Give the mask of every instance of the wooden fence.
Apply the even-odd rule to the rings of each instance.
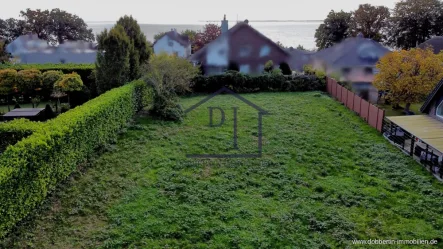
[[[327,92],[333,97],[337,100],[344,104],[347,108],[355,112],[371,126],[375,128],[379,131],[382,132],[383,120],[385,115],[385,111],[371,104],[367,101],[358,96],[340,85],[333,79],[327,77]]]

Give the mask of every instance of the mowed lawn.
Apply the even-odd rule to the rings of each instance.
[[[334,100],[319,92],[302,93],[262,93],[241,95],[272,114],[263,117],[263,153],[261,158],[199,159],[186,158],[186,154],[252,154],[257,152],[258,130],[257,111],[229,95],[218,96],[191,112],[182,124],[156,120],[142,115],[125,130],[118,141],[101,149],[102,155],[79,167],[79,171],[59,187],[43,206],[19,226],[0,245],[6,248],[347,248],[359,248],[351,243],[351,239],[436,239],[443,245],[443,186],[414,161],[392,146],[358,117]],[[225,110],[225,123],[220,127],[209,127],[209,107],[219,107]],[[233,149],[233,107],[238,107],[238,150]],[[204,96],[182,99],[183,106],[189,107],[203,100]],[[214,110],[214,125],[220,122],[220,111]]]

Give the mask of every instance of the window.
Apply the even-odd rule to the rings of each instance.
[[[366,74],[373,74],[373,68],[371,67],[367,67],[364,69]]]
[[[443,118],[443,101],[441,101],[436,110],[436,114],[438,117]]]
[[[260,53],[260,57],[268,56],[270,53],[270,47],[267,45],[265,45],[261,47]]]
[[[245,73],[245,74],[249,73],[250,69],[250,65],[240,65],[240,71],[241,73]]]
[[[171,48],[173,46],[173,42],[172,41],[168,41],[168,44]]]
[[[250,46],[242,46],[240,49],[240,57],[246,57],[250,55],[252,50]]]
[[[343,68],[342,71],[343,75],[344,73],[345,75],[350,73],[351,71],[351,69],[349,68]]]
[[[264,71],[264,67],[266,66],[262,65],[259,65],[257,69],[258,74],[259,73],[263,73]]]

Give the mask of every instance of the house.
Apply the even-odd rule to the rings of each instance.
[[[50,46],[45,40],[39,39],[36,34],[27,34],[19,37],[11,43],[7,45],[6,50],[18,63],[29,64],[60,63],[94,63],[96,59],[97,48],[94,43],[82,41],[67,41],[64,43],[57,46]]]
[[[169,55],[175,54],[178,56],[186,58],[191,55],[191,42],[188,37],[184,35],[180,35],[175,29],[170,30],[172,31],[167,32],[154,42],[153,49],[155,54],[164,53],[171,54]]]
[[[443,51],[443,36],[436,36],[420,44],[418,47],[422,49],[427,49],[425,48],[431,47],[435,55]]]
[[[309,51],[297,49],[295,49],[291,47],[292,48],[287,49],[291,56],[288,62],[288,64],[293,71],[299,72],[303,72],[304,70],[304,66],[309,65],[310,65],[311,61],[311,58],[314,56],[315,52],[313,51]]]
[[[209,75],[222,73],[226,70],[234,67],[243,73],[254,74],[258,74],[263,72],[266,62],[272,60],[274,65],[278,66],[282,63],[287,63],[291,55],[289,52],[283,49],[271,40],[259,32],[249,25],[248,21],[238,23],[230,29],[228,29],[228,22],[225,17],[222,23],[222,34],[216,39],[202,48],[189,58],[195,64],[200,64],[205,74]]]
[[[365,38],[360,34],[356,37],[351,37],[346,39],[340,43],[320,51],[311,56],[311,64],[314,69],[325,71],[327,75],[332,75],[338,77],[340,81],[349,82],[353,91],[364,99],[376,104],[378,98],[378,90],[373,87],[372,84],[375,75],[377,71],[375,67],[378,60],[391,51],[374,40]]]
[[[420,111],[426,115],[398,116],[386,117],[384,123],[383,132],[384,136],[401,149],[415,158],[425,165],[439,180],[443,180],[443,166],[442,162],[443,156],[443,78],[428,96]]]

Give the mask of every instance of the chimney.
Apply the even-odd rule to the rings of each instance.
[[[224,15],[224,18],[221,23],[221,33],[223,34],[227,32],[229,28],[228,23],[228,21],[226,19],[226,15]]]

